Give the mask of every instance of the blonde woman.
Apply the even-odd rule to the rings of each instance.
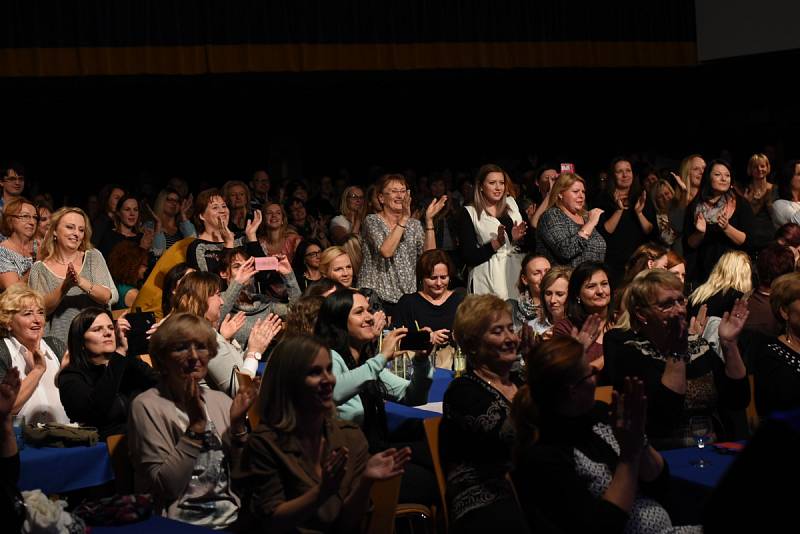
[[[683,218],[685,214],[685,209],[680,206],[682,199],[683,190],[677,190],[670,184],[669,180],[661,178],[657,181],[653,189],[653,202],[655,206],[657,231],[657,239],[667,247],[680,245],[680,236],[683,225]]]
[[[604,262],[606,250],[606,242],[597,229],[603,210],[596,208],[586,212],[586,202],[585,181],[579,175],[572,173],[562,173],[551,189],[549,203],[551,207],[541,216],[537,229],[537,254],[545,256],[552,265],[566,265],[575,266],[586,261]]]
[[[351,258],[343,247],[337,246],[326,248],[321,254],[320,259],[319,269],[323,277],[330,279],[338,283],[347,288],[352,287],[354,278],[354,271]]]
[[[700,190],[700,186],[703,175],[706,169],[706,163],[700,154],[691,154],[682,160],[679,170],[679,175],[672,174],[680,190],[681,204],[685,207],[691,202]]]
[[[263,210],[263,224],[259,227],[258,236],[258,241],[265,254],[270,255],[285,255],[289,258],[290,264],[293,260],[295,251],[302,238],[299,234],[289,229],[288,220],[285,210],[280,204],[271,202],[264,205]]]
[[[31,268],[29,279],[30,287],[43,293],[47,320],[45,334],[59,339],[66,344],[69,327],[73,319],[82,309],[92,306],[111,306],[118,301],[118,292],[101,253],[91,246],[91,226],[85,212],[79,208],[63,207],[52,215],[50,226],[44,240],[41,253],[42,260],[36,262]]]
[[[754,154],[748,160],[747,173],[750,180],[743,189],[739,188],[740,195],[749,203],[753,213],[753,218],[748,238],[752,250],[759,251],[772,241],[775,230],[771,215],[773,203],[779,199],[778,188],[768,181],[771,170],[769,159],[763,154]]]
[[[332,241],[337,244],[343,243],[347,238],[349,234],[359,235],[361,231],[366,214],[367,203],[364,191],[360,187],[354,186],[350,186],[344,190],[340,204],[340,214],[332,219],[330,225],[330,233]]]
[[[723,254],[713,269],[706,282],[695,289],[689,297],[690,315],[694,315],[701,305],[707,304],[707,316],[721,317],[732,308],[734,302],[752,291],[753,287],[752,282],[753,272],[750,257],[743,251],[730,251]]]

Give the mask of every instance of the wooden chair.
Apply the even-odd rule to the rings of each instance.
[[[138,356],[141,360],[151,367],[153,367],[152,359],[150,355],[148,354],[142,354]]]
[[[612,396],[613,386],[597,386],[595,392],[595,400],[604,402],[610,405],[612,401]]]
[[[118,319],[124,314],[131,310],[126,308],[125,309],[113,310],[112,311],[112,317],[114,320]]]
[[[106,442],[108,449],[112,467],[115,477],[115,485],[117,493],[122,494],[129,494],[133,493],[134,468],[130,459],[126,434],[115,434],[107,437]]]
[[[367,534],[394,534],[396,523],[402,521],[421,521],[426,532],[432,532],[428,527],[432,525],[433,515],[430,509],[423,505],[411,503],[398,503],[402,477],[396,476],[391,479],[374,483],[370,495],[373,507],[369,519],[366,531]],[[412,527],[402,530],[417,532]]]
[[[439,451],[439,432],[442,416],[424,419],[423,423],[428,444],[430,451],[435,474],[437,480],[441,503],[441,510],[438,512],[434,509],[437,524],[441,525],[444,532],[448,532],[449,522],[446,497],[446,481]]]

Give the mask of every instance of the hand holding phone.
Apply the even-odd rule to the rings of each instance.
[[[254,266],[257,271],[264,271],[277,270],[279,263],[277,258],[273,256],[269,256],[265,257],[255,257],[255,262]]]

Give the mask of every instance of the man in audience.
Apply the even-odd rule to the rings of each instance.
[[[251,196],[250,205],[251,210],[262,209],[263,205],[269,200],[270,182],[270,178],[266,170],[261,169],[254,172],[250,185]]]
[[[13,200],[21,196],[25,185],[24,169],[19,163],[12,163],[7,168],[2,170],[2,178],[0,181],[0,185],[2,188],[2,198],[0,198],[0,212],[1,214],[7,204]]]

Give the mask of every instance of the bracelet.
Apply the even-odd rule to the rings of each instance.
[[[247,435],[248,434],[248,430],[246,428],[245,430],[239,433],[231,433],[232,437],[237,438],[241,438]]]
[[[435,228],[433,227],[426,227],[426,231],[435,231]]]
[[[91,295],[91,293],[94,287],[94,284],[92,283],[91,282],[90,287],[88,290],[84,290],[87,295]]]
[[[397,223],[397,226],[405,229],[407,227],[399,223]]]

